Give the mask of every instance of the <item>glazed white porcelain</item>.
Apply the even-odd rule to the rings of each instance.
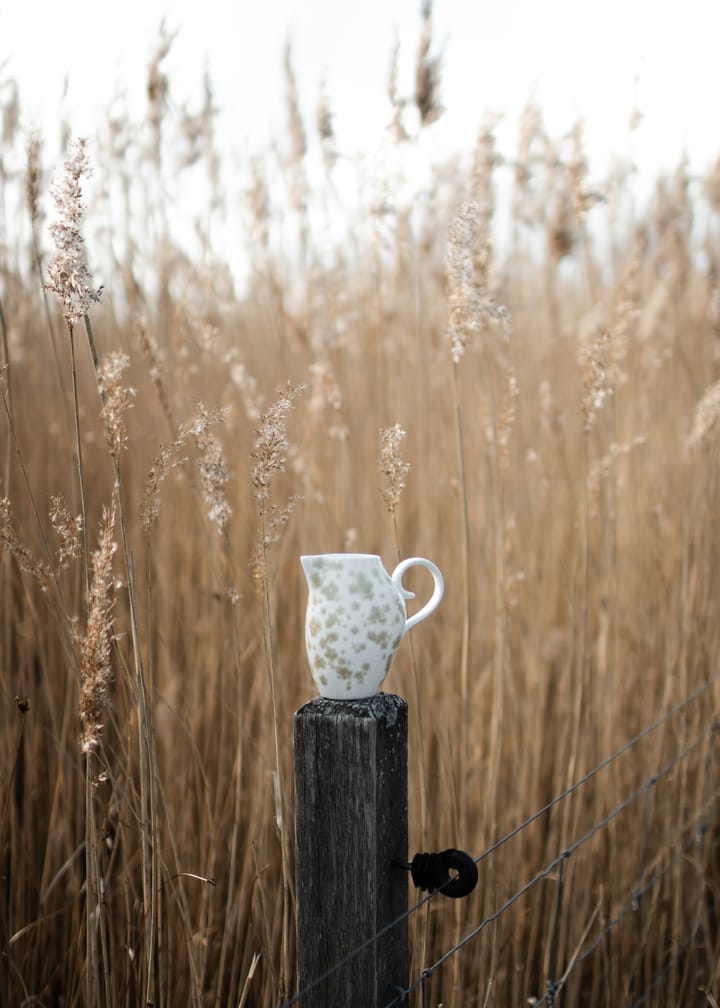
[[[443,598],[444,586],[442,574],[435,564],[423,558],[410,558],[401,562],[389,576],[378,555],[345,553],[301,556],[301,562],[308,584],[309,594],[306,618],[306,648],[313,678],[321,696],[333,699],[351,700],[370,697],[379,692],[401,639],[413,627],[432,613]],[[431,572],[434,580],[434,591],[428,602],[412,617],[407,617],[405,601],[415,596],[402,586],[402,576],[411,566],[423,566]]]

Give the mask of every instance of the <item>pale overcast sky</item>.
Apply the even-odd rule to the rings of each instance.
[[[249,154],[263,154],[274,141],[288,151],[283,49],[290,40],[304,117],[310,133],[322,80],[333,108],[340,155],[333,178],[336,216],[313,240],[332,244],[353,218],[359,193],[365,206],[389,179],[400,202],[433,185],[428,168],[454,154],[470,152],[487,112],[500,114],[496,140],[501,154],[512,159],[516,150],[518,115],[531,94],[541,108],[550,134],[557,141],[581,118],[590,166],[589,183],[601,188],[616,160],[634,164],[632,195],[641,201],[650,195],[659,171],[672,171],[687,153],[691,175],[702,176],[720,155],[717,103],[720,92],[720,0],[607,0],[592,4],[577,0],[434,0],[434,52],[442,54],[442,100],[447,113],[420,137],[420,144],[394,148],[388,141],[387,78],[396,37],[400,41],[400,92],[410,98],[420,30],[420,0],[125,0],[0,0],[0,83],[14,78],[20,89],[23,129],[41,128],[45,166],[61,163],[60,126],[66,122],[70,135],[91,140],[91,161],[103,155],[92,146],[114,97],[124,91],[133,120],[145,118],[147,66],[158,45],[160,22],[177,35],[163,69],[169,75],[173,110],[200,108],[204,70],[208,68],[214,85],[218,142],[225,156],[223,182],[233,210],[242,209]],[[181,211],[173,219],[174,236],[194,254],[196,212],[202,215],[207,200],[186,173],[176,178],[181,189],[170,197]],[[246,279],[247,255],[238,243],[238,221],[229,214],[213,231],[213,249],[242,283]],[[507,215],[511,177],[507,172],[499,181],[498,210],[500,234]],[[630,135],[629,122],[634,106],[642,113],[641,126]],[[284,232],[278,239],[284,249],[291,247]]]
[[[48,131],[58,120],[64,77],[69,78],[67,104],[72,134],[92,136],[113,94],[124,88],[141,116],[143,108],[145,70],[163,19],[178,35],[166,65],[177,104],[199,96],[204,65],[211,69],[228,143],[258,148],[285,126],[281,50],[290,38],[305,110],[311,115],[321,79],[326,76],[342,142],[362,150],[374,146],[387,120],[386,81],[395,31],[400,37],[406,91],[412,88],[412,67],[418,39],[420,0],[252,0],[124,0],[113,5],[89,0],[0,0],[0,63],[3,78],[14,77],[20,86],[25,126],[39,124]],[[720,36],[720,5],[714,0],[608,0],[591,4],[578,0],[510,0],[492,3],[469,0],[436,0],[434,7],[436,45],[444,53],[443,98],[448,112],[436,131],[438,145],[471,144],[486,109],[503,112],[510,122],[533,88],[554,134],[567,130],[579,115],[586,120],[589,149],[597,157],[610,150],[627,153],[627,126],[635,90],[644,121],[635,138],[633,152],[641,164],[675,165],[684,146],[697,170],[708,164],[720,150],[717,105],[720,83],[717,41]]]

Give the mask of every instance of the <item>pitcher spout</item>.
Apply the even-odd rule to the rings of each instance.
[[[310,579],[313,572],[316,569],[318,557],[314,556],[301,556],[300,560],[307,582],[310,583]]]

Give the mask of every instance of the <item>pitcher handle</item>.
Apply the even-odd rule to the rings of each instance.
[[[414,593],[406,590],[402,584],[402,577],[406,570],[412,566],[423,566],[431,572],[434,580],[434,590],[430,599],[417,613],[406,619],[403,635],[428,616],[436,609],[442,599],[444,592],[444,582],[442,574],[438,567],[432,562],[423,558],[416,557],[406,559],[400,562],[393,572],[392,581],[404,599],[411,599],[415,597]]]

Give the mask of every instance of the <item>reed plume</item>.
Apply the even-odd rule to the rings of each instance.
[[[114,538],[116,514],[114,503],[111,509],[104,508],[98,546],[93,555],[91,581],[86,630],[80,646],[80,712],[82,723],[81,749],[86,753],[97,749],[102,731],[111,677],[112,610],[113,560],[116,549]]]
[[[57,569],[62,569],[72,561],[80,558],[82,551],[81,535],[82,531],[82,516],[78,515],[73,519],[68,511],[62,495],[51,495],[49,516],[53,528],[60,541],[57,551]]]
[[[720,423],[720,380],[709,386],[704,392],[696,406],[691,430],[688,439],[689,446],[696,449],[702,445],[709,445],[716,439]]]
[[[86,208],[82,196],[82,178],[90,175],[90,164],[87,152],[87,141],[82,137],[71,143],[62,169],[52,182],[50,191],[55,204],[57,219],[49,227],[56,251],[48,267],[46,288],[57,295],[63,304],[63,311],[68,327],[72,328],[86,315],[92,302],[98,301],[102,292],[102,287],[95,287],[87,264],[81,227]]]
[[[440,118],[444,110],[439,98],[441,75],[441,59],[437,56],[431,56],[432,38],[432,0],[423,0],[421,13],[422,21],[421,34],[416,62],[415,85],[415,103],[419,113],[421,126],[429,126]]]
[[[381,444],[379,466],[380,472],[384,478],[381,492],[388,511],[393,515],[399,503],[402,491],[405,487],[405,479],[410,468],[410,464],[402,460],[400,453],[400,447],[402,440],[406,437],[406,433],[398,423],[390,427],[380,431]]]
[[[103,362],[97,374],[98,387],[103,400],[101,415],[104,426],[106,442],[111,455],[117,459],[119,452],[128,448],[128,438],[125,417],[126,411],[131,407],[134,390],[121,384],[121,377],[130,364],[127,354],[117,351],[111,351]]]

